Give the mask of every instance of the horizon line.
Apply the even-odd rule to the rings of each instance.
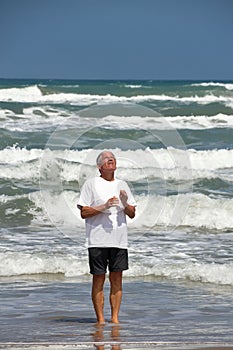
[[[41,80],[56,81],[60,80],[77,81],[200,81],[205,82],[209,81],[213,82],[224,81],[233,81],[233,78],[228,79],[224,79],[218,78],[220,79],[214,78],[199,78],[201,79],[193,78],[187,78],[183,79],[179,78],[175,79],[175,78],[163,78],[158,79],[152,78],[117,78],[88,78],[34,78],[12,78],[0,77],[0,80]]]

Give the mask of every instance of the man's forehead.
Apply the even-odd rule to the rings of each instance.
[[[105,157],[111,157],[115,158],[114,154],[111,152],[105,151],[107,152],[103,152],[102,155],[103,159]]]

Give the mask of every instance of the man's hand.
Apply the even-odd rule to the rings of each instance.
[[[122,203],[124,208],[127,206],[128,195],[127,194],[125,190],[120,190],[120,199]]]
[[[108,201],[104,204],[94,207],[82,206],[78,206],[81,212],[81,217],[84,219],[97,215],[112,207],[115,207],[119,205],[119,200],[117,197],[113,196],[112,198],[108,199]],[[120,190],[120,199],[124,208],[124,210],[125,214],[132,218],[135,216],[135,207],[127,204],[128,196],[125,190]]]
[[[106,207],[108,210],[108,208],[117,206],[119,204],[119,200],[118,198],[114,196],[115,197],[110,198],[106,203]]]
[[[135,214],[135,206],[129,205],[128,202],[127,204],[128,196],[125,190],[120,190],[120,199],[124,208],[124,210],[125,214],[131,218],[134,218]]]

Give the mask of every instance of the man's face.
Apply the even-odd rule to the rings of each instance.
[[[111,152],[104,152],[101,159],[101,164],[99,165],[99,169],[102,170],[106,171],[107,170],[115,171],[116,169],[116,160],[114,156]]]

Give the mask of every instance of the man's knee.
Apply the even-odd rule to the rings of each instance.
[[[93,286],[96,288],[102,288],[105,281],[105,274],[100,274],[102,275],[93,275]]]
[[[122,271],[118,271],[120,272],[110,272],[109,277],[111,285],[118,286],[120,286],[121,288],[122,282]]]

